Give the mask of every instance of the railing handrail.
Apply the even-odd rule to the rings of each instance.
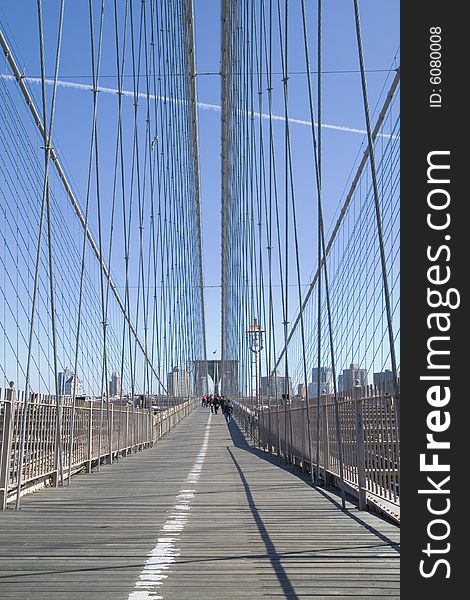
[[[165,435],[185,416],[190,413],[199,401],[194,397],[165,397],[169,405],[157,411],[144,407],[134,407],[129,403],[97,398],[77,399],[75,406],[74,433],[70,436],[71,418],[73,404],[68,396],[60,396],[61,434],[61,448],[71,447],[71,470],[76,472],[85,468],[89,472],[95,466],[99,467],[105,461],[111,463],[115,459],[152,446]],[[34,394],[28,406],[28,422],[20,494],[25,493],[33,484],[44,484],[49,480],[58,486],[59,474],[54,458],[57,446],[56,431],[57,408],[55,396],[46,394]],[[7,501],[13,493],[17,493],[18,458],[20,438],[18,429],[24,404],[24,392],[0,388],[0,510],[5,509]],[[64,463],[63,470],[64,476],[69,466]],[[66,463],[69,452],[62,452]]]

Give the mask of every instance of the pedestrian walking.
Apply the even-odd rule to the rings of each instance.
[[[231,421],[233,412],[233,407],[230,402],[231,401],[226,401],[224,408],[224,413],[226,420],[226,421],[228,425]]]

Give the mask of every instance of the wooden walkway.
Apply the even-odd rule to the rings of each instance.
[[[350,504],[346,513],[339,509],[337,495],[314,489],[288,468],[280,468],[272,457],[249,446],[234,422],[228,428],[221,414],[210,416],[207,409],[198,408],[156,447],[102,468],[100,473],[75,476],[71,487],[45,490],[25,497],[20,513],[10,509],[0,515],[0,598],[30,600],[118,600],[274,598],[399,598],[399,529],[376,516],[358,511]]]

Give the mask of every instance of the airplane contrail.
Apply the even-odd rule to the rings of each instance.
[[[88,84],[58,80],[56,85],[59,87],[84,91],[93,91],[93,86]],[[339,125],[322,123],[322,128],[335,130],[355,134],[366,135],[366,130]],[[145,99],[156,100],[164,102],[183,103],[181,99],[151,94],[147,96],[147,92],[139,92],[136,94],[139,99]],[[253,112],[248,113],[256,118],[271,119],[277,121],[285,122],[285,117],[281,115]],[[221,112],[221,105],[202,102],[197,102],[197,107],[202,110],[209,110],[217,112]],[[289,123],[305,126],[311,126],[312,121],[289,117]],[[106,94],[116,95],[120,92],[114,88],[98,86],[98,92]],[[24,76],[23,80],[33,84],[41,84],[42,80],[38,77],[32,77]],[[122,96],[134,98],[134,91],[130,90],[122,90]],[[13,80],[16,78],[12,75],[0,74],[0,78],[8,80]],[[397,138],[391,134],[379,133],[377,137],[389,138]],[[53,79],[45,79],[45,84],[50,86],[54,85]],[[315,127],[318,127],[318,123],[314,123]],[[245,113],[248,111],[238,111]]]

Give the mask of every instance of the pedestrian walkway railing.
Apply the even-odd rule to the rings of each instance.
[[[339,393],[339,426],[343,455],[343,472],[346,491],[357,498],[361,509],[371,506],[382,510],[398,521],[400,501],[400,451],[399,432],[394,395],[384,394],[374,386],[356,387],[352,392]],[[310,424],[310,437],[308,430],[305,400],[292,400],[291,404],[269,401],[258,407],[253,402],[250,407],[246,402],[234,402],[234,415],[236,420],[259,447],[278,455],[308,471],[312,470],[318,481],[325,484],[339,485],[340,467],[339,449],[333,396],[323,395],[318,403],[316,398],[309,400]]]
[[[162,406],[148,408],[139,408],[126,401],[116,402],[97,399],[76,399],[74,411],[71,397],[60,397],[60,406],[58,411],[56,396],[32,394],[27,406],[26,421],[23,426],[25,405],[24,394],[13,389],[0,390],[0,510],[4,510],[8,501],[18,494],[18,481],[21,481],[21,494],[43,485],[58,485],[67,480],[68,475],[83,471],[90,472],[104,463],[111,463],[119,458],[152,446],[169,431],[196,406],[195,398],[166,398],[161,401]],[[21,478],[18,472],[22,461]],[[21,448],[23,448],[23,460],[21,461]]]

